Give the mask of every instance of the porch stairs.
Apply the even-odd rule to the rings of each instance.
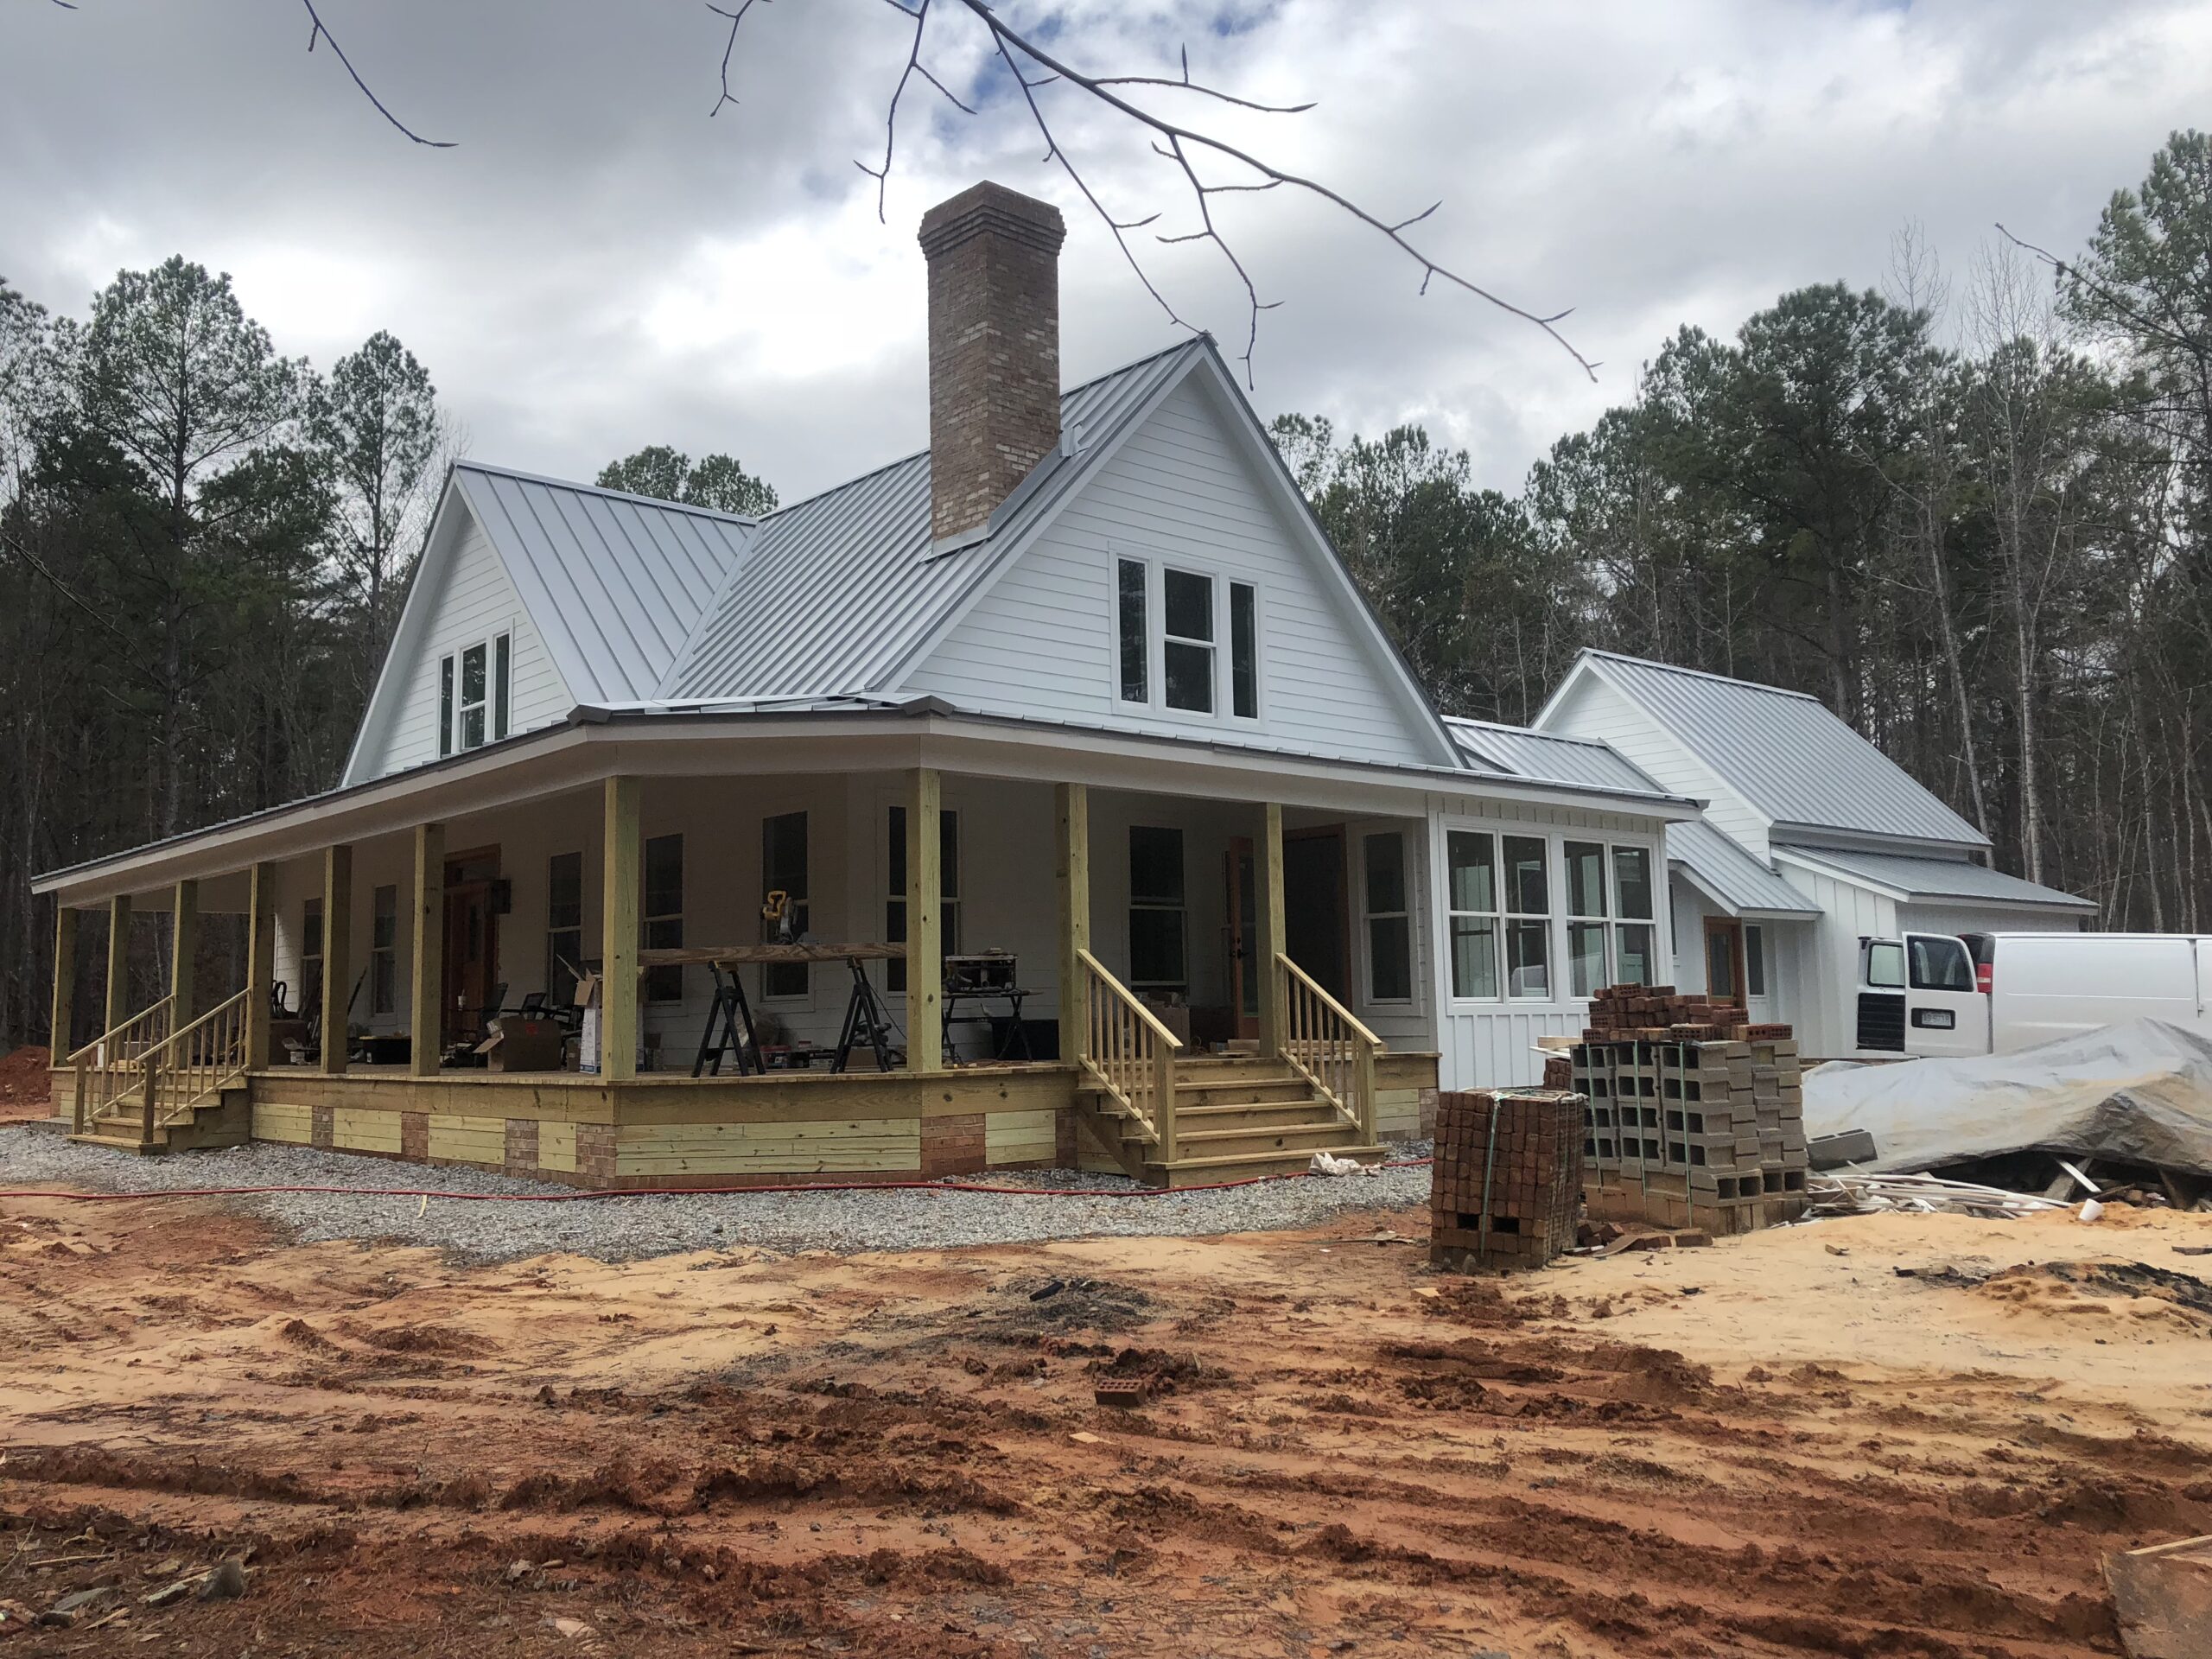
[[[1383,1158],[1385,1147],[1363,1141],[1357,1128],[1287,1060],[1235,1054],[1177,1058],[1175,1090],[1176,1156],[1165,1162],[1137,1116],[1100,1087],[1081,1090],[1093,1138],[1129,1177],[1166,1189],[1303,1172],[1317,1150],[1370,1163]]]
[[[244,1145],[251,1137],[251,1109],[247,1085],[244,1082],[219,1090],[217,1099],[198,1103],[183,1112],[168,1111],[157,1119],[151,1141],[142,1141],[143,1109],[136,1101],[119,1103],[88,1120],[85,1130],[67,1136],[72,1141],[147,1155]]]
[[[242,991],[181,1026],[175,1023],[173,998],[166,998],[123,1021],[68,1057],[73,1077],[71,1141],[146,1154],[243,1144],[251,1138],[251,1104],[247,1080],[249,991]]]

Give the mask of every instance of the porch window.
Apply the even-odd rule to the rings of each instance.
[[[372,1016],[389,1015],[397,1010],[397,886],[386,884],[373,889],[370,950],[370,1011]]]
[[[1746,993],[1749,997],[1764,997],[1766,994],[1766,982],[1763,925],[1747,925],[1744,927]]]
[[[1117,561],[1117,599],[1119,671],[1119,693],[1122,700],[1142,704],[1149,702],[1148,671],[1147,568],[1142,561],[1124,558]]]
[[[903,944],[907,939],[906,808],[893,804],[888,810],[885,942]],[[957,813],[939,810],[940,868],[939,913],[942,951],[949,956],[959,953],[960,923],[959,842]],[[885,963],[887,992],[903,993],[908,985],[905,958],[893,958]]]
[[[763,861],[764,892],[783,891],[788,898],[790,925],[793,937],[804,937],[809,927],[807,813],[800,811],[774,816],[763,821]],[[762,995],[770,998],[804,998],[810,993],[810,970],[807,963],[777,963],[762,965]],[[769,941],[775,926],[762,918],[763,941]]]
[[[550,1001],[557,1007],[572,1004],[577,981],[576,973],[583,961],[582,929],[583,914],[582,853],[577,851],[552,855],[549,862],[549,880],[546,984]]]
[[[440,756],[472,749],[508,736],[511,719],[512,636],[504,632],[444,656],[440,662]]]
[[[643,914],[643,944],[647,950],[679,949],[683,944],[683,837],[679,834],[649,838],[644,842],[645,901]],[[684,976],[682,965],[664,965],[648,969],[645,975],[645,1000],[654,1002],[679,1002],[684,995]]]
[[[1545,1001],[1552,996],[1548,954],[1550,916],[1547,842],[1542,837],[1502,836],[1502,868],[1505,899],[1506,984],[1510,997]]]
[[[1447,837],[1448,892],[1452,995],[1459,998],[1494,999],[1499,995],[1498,963],[1499,909],[1495,838],[1485,833],[1452,831]]]
[[[1568,906],[1567,939],[1571,996],[1587,999],[1609,982],[1606,860],[1606,848],[1601,843],[1567,841],[1563,844]]]
[[[1395,830],[1366,835],[1363,840],[1365,915],[1368,945],[1368,999],[1371,1003],[1411,1001],[1410,925],[1404,836]]]
[[[1232,582],[1230,585],[1232,703],[1232,713],[1240,719],[1256,719],[1259,714],[1257,592],[1253,584]]]
[[[295,1007],[304,1016],[319,1004],[323,973],[324,937],[322,899],[312,898],[303,900],[299,996]]]
[[[1615,926],[1614,981],[1620,983],[1649,984],[1654,982],[1655,957],[1654,902],[1650,849],[1638,846],[1618,846],[1612,849],[1617,916],[1620,918]]]
[[[1211,714],[1215,708],[1216,653],[1213,581],[1210,576],[1170,569],[1163,572],[1163,677],[1166,706],[1182,711]]]
[[[1179,829],[1133,826],[1129,834],[1129,983],[1133,988],[1180,991],[1187,989],[1187,920],[1183,832]]]

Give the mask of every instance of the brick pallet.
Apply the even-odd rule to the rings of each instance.
[[[1574,1246],[1584,1178],[1585,1100],[1572,1091],[1516,1090],[1445,1093],[1439,1096],[1432,1185],[1432,1263],[1457,1271],[1483,1267],[1536,1267]]]
[[[1574,1088],[1588,1098],[1585,1116],[1586,1202],[1592,1219],[1642,1219],[1669,1226],[1704,1228],[1717,1236],[1745,1232],[1802,1217],[1808,1165],[1798,1046],[1788,1026],[1746,1024],[1734,1005],[1674,995],[1671,988],[1613,988],[1593,1000],[1591,1027],[1570,1055]],[[1644,1023],[1672,1013],[1689,1016],[1663,1027]]]

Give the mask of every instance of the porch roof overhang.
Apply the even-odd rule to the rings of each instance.
[[[1665,834],[1669,868],[1727,915],[1748,919],[1806,920],[1816,918],[1821,912],[1811,900],[1719,830],[1701,818],[1669,824]]]
[[[2001,910],[2033,909],[2076,915],[2094,913],[2096,902],[1961,859],[1938,859],[1821,847],[1777,845],[1775,858],[1851,883],[1898,903],[1939,903],[1946,906]]]
[[[1232,742],[1202,742],[963,711],[940,697],[896,696],[758,698],[739,703],[579,705],[565,721],[423,766],[37,875],[32,890],[73,906],[233,872],[256,861],[302,856],[326,847],[520,804],[620,776],[796,775],[935,767],[946,772],[1202,798],[1244,799],[1379,816],[1421,816],[1430,804],[1496,800],[1612,812],[1668,823],[1696,817],[1702,804],[1685,798],[1508,779],[1446,766],[1408,766],[1308,755]]]

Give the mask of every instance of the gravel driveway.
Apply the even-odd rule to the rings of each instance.
[[[271,1219],[302,1241],[386,1241],[439,1247],[467,1262],[497,1262],[563,1251],[614,1262],[700,1249],[830,1250],[842,1253],[960,1247],[1102,1236],[1188,1236],[1303,1228],[1347,1211],[1427,1203],[1430,1182],[1427,1166],[1391,1169],[1376,1176],[1274,1180],[1217,1191],[1160,1194],[1127,1179],[1066,1171],[997,1172],[965,1179],[1037,1189],[1037,1196],[964,1192],[943,1184],[929,1189],[719,1195],[650,1194],[561,1202],[508,1204],[378,1195],[357,1190],[382,1187],[524,1196],[569,1194],[570,1189],[474,1169],[439,1168],[269,1144],[148,1159],[70,1142],[51,1132],[0,1128],[0,1188],[54,1183],[86,1191],[155,1192],[183,1188],[308,1185],[355,1188],[357,1192],[264,1194],[226,1199],[243,1211]],[[1426,1145],[1396,1155],[1425,1155]]]

